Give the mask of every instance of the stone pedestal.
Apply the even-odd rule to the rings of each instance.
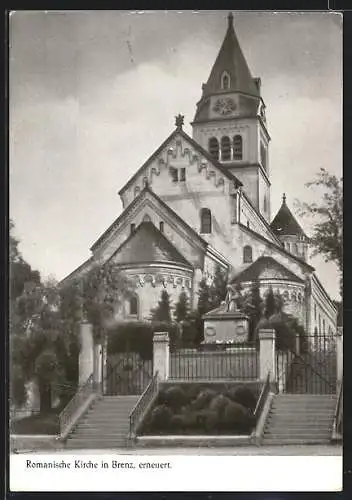
[[[276,381],[276,364],[275,341],[275,330],[271,329],[259,329],[260,351],[260,380],[265,381],[267,377],[270,371],[270,379],[272,382]]]
[[[227,311],[227,307],[225,304],[203,315],[204,325],[204,343],[226,343],[230,342],[237,343],[243,343],[248,341],[249,329],[249,317],[241,312],[237,311]]]
[[[337,372],[336,374],[338,383],[342,382],[343,378],[343,328],[341,327],[337,327],[336,352]]]
[[[169,350],[169,334],[166,332],[155,332],[153,339],[153,374],[158,373],[160,381],[167,381],[169,374],[170,355]]]
[[[84,321],[80,325],[80,337],[81,347],[79,357],[79,385],[83,385],[94,371],[94,349],[93,326],[89,323]]]

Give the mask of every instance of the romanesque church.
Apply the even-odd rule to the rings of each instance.
[[[147,319],[159,300],[162,289],[167,290],[174,305],[183,290],[187,293],[194,308],[197,304],[199,283],[204,276],[210,283],[218,265],[229,273],[232,282],[242,284],[243,290],[250,286],[253,280],[258,280],[263,294],[271,287],[283,297],[285,311],[296,316],[308,332],[333,333],[336,329],[336,308],[308,261],[309,240],[290,210],[284,194],[281,207],[276,215],[271,214],[270,194],[271,190],[269,154],[270,136],[266,121],[266,107],[261,95],[261,79],[252,76],[233,27],[233,15],[229,14],[226,34],[207,81],[203,84],[192,125],[192,138],[183,129],[184,116],[177,116],[174,130],[119,191],[124,211],[91,246],[92,256],[64,280],[78,278],[94,265],[110,261],[119,266],[135,283],[135,295],[125,302],[123,312],[124,318]]]

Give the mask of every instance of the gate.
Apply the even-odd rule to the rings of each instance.
[[[106,374],[104,382],[104,395],[138,395],[142,394],[152,378],[153,372],[153,365],[152,360],[143,360],[138,353],[132,352],[125,352],[112,355],[108,355],[106,365]]]
[[[279,389],[281,392],[292,393],[331,394],[336,394],[336,336],[324,334],[306,335],[301,341],[298,351],[289,348],[276,352],[276,366]]]

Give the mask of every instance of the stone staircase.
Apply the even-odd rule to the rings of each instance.
[[[280,394],[275,396],[265,425],[262,443],[264,445],[312,444],[327,443],[331,441],[333,422],[337,397],[331,394],[324,395],[318,394]]]
[[[66,448],[73,449],[93,449],[122,448],[128,446],[129,420],[129,414],[137,402],[140,396],[129,396],[104,396],[96,400],[93,405],[82,418],[69,436],[66,443]]]

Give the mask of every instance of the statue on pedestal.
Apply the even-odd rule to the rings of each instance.
[[[227,286],[227,293],[225,299],[225,303],[227,312],[240,312],[241,301],[242,297],[240,291],[231,285],[229,283]]]

